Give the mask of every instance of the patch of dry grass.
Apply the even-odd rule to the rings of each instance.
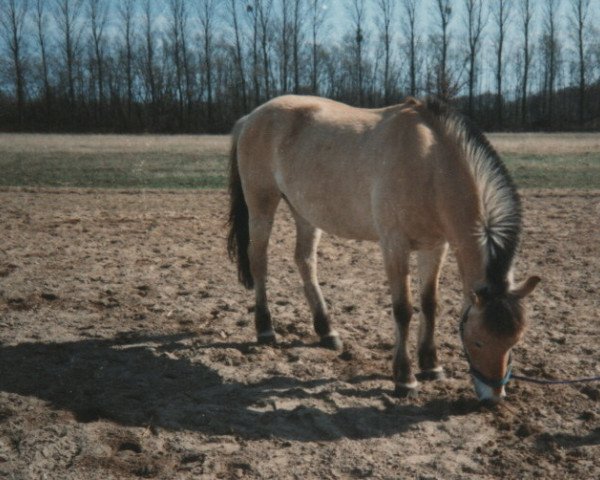
[[[34,153],[42,151],[47,152],[62,152],[74,154],[97,153],[146,153],[150,152],[179,153],[208,153],[225,154],[229,147],[230,135],[87,135],[65,134],[12,134],[0,133],[0,152],[13,152]],[[600,153],[600,133],[491,133],[487,135],[494,147],[502,154],[533,155],[569,155]]]
[[[114,153],[136,154],[149,153],[188,154],[223,154],[229,147],[229,135],[119,135],[71,134],[14,134],[0,133],[0,152],[23,153],[36,153],[37,152],[75,154]]]
[[[487,135],[494,147],[502,154],[531,155],[573,155],[600,154],[600,133],[492,133]]]

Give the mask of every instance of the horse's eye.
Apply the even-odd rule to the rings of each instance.
[[[477,341],[475,341],[474,344],[475,347],[480,349],[484,347],[483,346],[482,343],[481,343]]]

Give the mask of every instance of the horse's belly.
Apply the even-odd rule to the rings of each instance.
[[[357,240],[363,240],[378,241],[379,237],[372,225],[357,221],[353,218],[342,215],[337,216],[334,221],[331,215],[325,214],[320,215],[317,213],[308,218],[306,218],[309,222],[318,228],[328,233],[345,238]]]
[[[351,198],[330,191],[328,195],[315,195],[310,192],[293,189],[284,189],[283,192],[293,209],[303,218],[314,226],[328,233],[348,239],[377,241],[379,238],[373,222],[369,198],[362,199],[357,197]]]

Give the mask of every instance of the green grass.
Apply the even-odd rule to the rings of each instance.
[[[521,188],[561,188],[594,189],[600,188],[600,153],[595,153],[580,155],[558,155],[504,154],[503,158],[517,185]]]
[[[90,135],[70,136],[0,134],[0,187],[21,186],[108,188],[141,189],[146,188],[225,188],[227,179],[228,137],[224,136],[94,136]],[[591,135],[586,144],[574,134],[557,137],[549,148],[548,140],[518,134],[502,135],[501,153],[519,188],[573,188],[600,189],[600,149],[596,144],[597,137]],[[524,140],[528,142],[524,147],[517,145]],[[514,144],[519,148],[510,150]]]
[[[35,154],[4,152],[3,156],[0,150],[0,186],[88,187],[93,188],[167,188],[171,189],[184,188],[223,188],[226,184],[227,154],[206,153],[192,154],[179,153],[172,155],[151,152],[137,153],[89,153],[56,152],[46,153],[40,152]]]

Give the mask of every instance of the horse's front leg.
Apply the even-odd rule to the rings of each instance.
[[[444,372],[438,361],[437,350],[434,339],[435,327],[435,320],[437,308],[437,294],[440,269],[447,251],[447,244],[445,243],[434,249],[418,252],[418,265],[421,284],[421,315],[419,327],[418,355],[420,372],[417,376],[420,380],[436,380],[444,378]]]
[[[382,240],[382,248],[385,266],[391,290],[394,322],[395,322],[396,340],[393,364],[393,379],[395,383],[395,395],[403,397],[411,397],[416,395],[418,383],[412,371],[411,364],[407,349],[407,344],[410,322],[413,311],[410,289],[409,264],[408,266],[409,253],[408,242],[397,238]]]

